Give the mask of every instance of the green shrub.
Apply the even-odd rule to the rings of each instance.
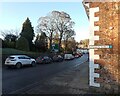
[[[21,37],[17,40],[16,44],[16,48],[23,51],[29,51],[29,44],[26,38],[22,37]]]
[[[2,46],[6,48],[15,48],[16,43],[15,42],[7,41],[6,40],[2,42]]]

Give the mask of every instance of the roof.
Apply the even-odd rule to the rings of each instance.
[[[87,1],[89,0],[83,0],[83,2],[82,2],[85,9],[86,13],[88,17],[89,20],[89,3],[91,3]]]
[[[16,57],[25,56],[27,55],[11,55],[8,57]]]

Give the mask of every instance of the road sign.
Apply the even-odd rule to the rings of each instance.
[[[58,52],[59,50],[58,44],[52,44],[52,48],[51,48],[53,52]]]
[[[101,45],[97,46],[93,45],[89,45],[89,49],[94,49],[107,48],[113,48],[113,46],[111,45]]]

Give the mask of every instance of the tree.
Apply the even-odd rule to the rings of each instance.
[[[55,34],[54,32],[53,38],[53,42],[54,44],[58,44],[59,42],[59,35],[57,31]]]
[[[6,30],[2,31],[1,29],[1,35],[2,35],[4,39],[3,38],[2,46],[5,48],[15,48],[16,46],[16,41],[18,37],[19,30],[15,29],[17,30],[10,29],[12,30]]]
[[[46,34],[43,32],[42,31],[41,35],[38,34],[35,41],[35,45],[37,50],[40,51],[44,52],[47,51],[48,46],[48,42]]]
[[[71,19],[70,15],[65,12],[53,11],[52,11],[51,15],[53,15],[51,16],[55,18],[54,19],[55,25],[59,33],[59,52],[61,47],[61,42],[63,38],[63,37],[65,34],[69,34],[70,33],[68,32],[72,32],[67,30],[72,30],[74,24],[75,24]],[[69,36],[70,36],[71,35],[69,35]]]
[[[4,48],[4,44],[3,46],[4,43],[2,39],[0,37],[0,48]]]
[[[64,33],[68,32],[66,31],[68,30],[72,30],[73,26],[75,23],[72,21],[71,20],[70,15],[64,12],[54,11],[51,12],[51,13],[44,17],[39,18],[38,23],[39,23],[37,27],[37,31],[40,32],[45,32],[47,35],[49,39],[50,43],[49,45],[51,46],[49,46],[51,49],[53,38],[54,38],[53,35],[54,34],[57,32],[58,32],[59,38],[59,52],[61,47],[61,42],[63,38]],[[69,32],[68,33],[69,35]]]
[[[13,34],[7,34],[5,38],[4,39],[5,41],[12,42],[16,42],[17,36]]]
[[[28,17],[23,24],[22,30],[20,34],[20,36],[26,38],[28,42],[30,48],[28,49],[32,50],[32,41],[34,37],[34,31],[30,21]]]
[[[84,48],[87,48],[89,44],[89,39],[83,39],[85,40],[81,40],[80,42],[81,46],[82,44]]]
[[[65,51],[67,51],[67,47],[69,38],[70,38],[75,35],[75,31],[71,29],[70,30],[66,30],[66,31],[63,36],[65,47]]]
[[[67,42],[67,46],[65,52],[69,52],[74,53],[76,49],[76,42],[74,38],[75,37],[70,37],[72,38],[69,38]]]
[[[21,37],[17,40],[16,44],[16,48],[20,50],[27,51],[29,51],[29,44],[26,38],[25,37]]]
[[[16,44],[16,41],[18,37],[13,34],[7,34],[6,37],[5,36],[3,43],[4,41],[3,45],[4,44],[3,46],[9,48],[15,48]]]
[[[11,29],[9,30],[0,30],[0,32],[3,38],[7,37],[6,36],[11,34],[17,37],[18,37],[19,31],[19,29]]]
[[[42,33],[42,32],[46,33],[47,36],[49,40],[49,48],[51,48],[52,44],[53,37],[53,33],[54,33],[56,29],[55,26],[54,18],[53,17],[49,15],[50,16],[40,17],[38,21],[37,31],[38,33]]]

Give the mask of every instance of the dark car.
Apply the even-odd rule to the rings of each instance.
[[[78,53],[79,57],[80,57],[84,55],[82,53]]]
[[[79,54],[75,54],[74,56],[75,58],[79,58],[81,56]]]
[[[42,64],[51,63],[52,61],[52,59],[50,57],[46,56],[41,56],[37,58],[36,61],[37,64]]]
[[[81,53],[75,53],[74,56],[75,58],[79,58],[80,57],[84,55]]]
[[[54,62],[59,62],[63,61],[63,57],[60,55],[54,55],[52,59],[53,59]]]

